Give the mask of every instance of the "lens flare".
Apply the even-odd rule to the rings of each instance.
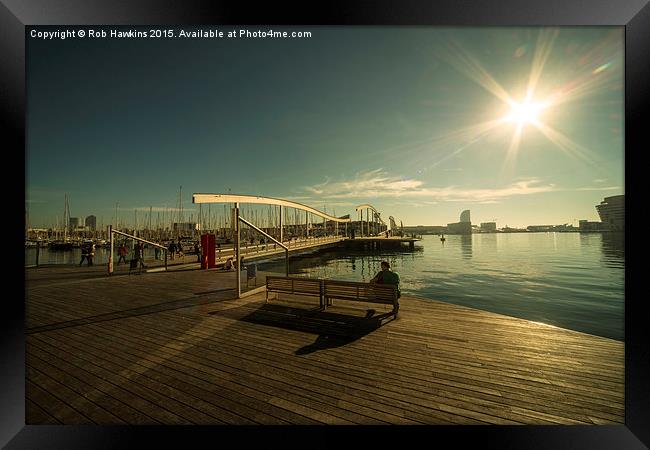
[[[517,123],[519,125],[533,124],[536,125],[539,123],[539,117],[542,111],[545,107],[545,103],[536,103],[527,101],[520,103],[513,102],[510,103],[511,108],[509,114],[504,119],[504,121]]]

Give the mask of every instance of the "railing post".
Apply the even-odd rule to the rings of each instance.
[[[40,243],[41,242],[37,241],[36,250],[36,259],[35,264],[36,262],[36,267],[40,266],[39,265],[39,259],[40,247]]]
[[[168,258],[168,251],[166,248],[164,251],[165,259],[164,258],[165,269],[167,272],[168,268],[168,262],[167,264]]]
[[[109,225],[108,227],[110,246],[110,250],[108,264],[108,274],[112,276],[113,270],[113,263],[114,241],[114,236],[112,230],[112,225]]]
[[[239,203],[236,201],[233,211],[232,224],[233,228],[234,246],[234,252],[236,267],[237,298],[241,298],[241,272],[240,255],[241,251],[240,248],[240,234],[239,211]]]

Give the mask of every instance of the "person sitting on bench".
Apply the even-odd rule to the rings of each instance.
[[[390,270],[390,263],[387,261],[381,261],[381,270],[370,281],[371,284],[391,284],[396,286],[397,292],[397,297],[400,298],[400,290],[399,286],[400,280],[399,274]]]

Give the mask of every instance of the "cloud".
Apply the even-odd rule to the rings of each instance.
[[[357,173],[352,180],[331,182],[331,180],[312,186],[305,187],[304,191],[317,195],[319,199],[337,200],[346,199],[388,198],[403,200],[445,202],[468,202],[477,203],[494,202],[506,198],[517,196],[544,193],[558,190],[553,184],[542,185],[540,180],[534,178],[521,180],[500,188],[487,188],[469,189],[456,186],[440,187],[426,187],[422,181],[390,175],[382,169],[378,169],[370,171]]]
[[[575,189],[578,191],[601,191],[614,190],[621,189],[621,187],[619,186],[611,186],[607,187],[585,187]]]

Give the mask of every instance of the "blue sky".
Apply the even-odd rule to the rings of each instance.
[[[408,225],[441,225],[457,221],[461,210],[471,209],[474,224],[495,219],[499,226],[570,223],[579,219],[599,220],[594,206],[605,197],[624,193],[623,27],[528,28],[344,27],[301,27],[313,37],[300,39],[27,39],[27,111],[26,206],[32,226],[50,226],[63,215],[64,197],[68,193],[71,216],[96,215],[103,226],[113,222],[117,203],[121,219],[131,223],[137,208],[139,217],[177,207],[181,185],[185,217],[199,209],[191,203],[191,193],[236,193],[286,198],[340,215],[353,212],[356,205],[368,203]]]

